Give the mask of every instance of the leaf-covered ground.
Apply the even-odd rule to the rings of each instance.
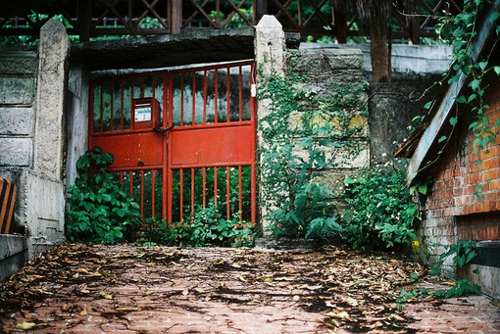
[[[173,314],[193,314],[191,333],[202,333],[202,326],[227,327],[236,332],[243,332],[236,316],[238,311],[250,313],[259,321],[258,313],[262,312],[261,321],[270,328],[281,328],[279,332],[287,332],[287,324],[296,328],[293,332],[314,333],[343,332],[415,332],[407,326],[414,320],[396,305],[401,289],[417,278],[425,275],[427,270],[415,262],[381,253],[348,252],[334,247],[317,252],[261,251],[250,249],[137,247],[127,245],[113,246],[74,244],[63,244],[29,264],[20,272],[0,284],[0,325],[4,333],[28,330],[32,333],[66,333],[89,332],[146,333],[183,331],[184,320],[176,320]],[[281,319],[278,327],[271,308],[276,307],[276,314],[285,310],[297,310],[297,315]],[[143,320],[158,314],[164,321],[157,321],[153,327]],[[224,319],[218,319],[223,307],[227,307],[235,312]],[[297,329],[306,322],[310,323],[309,329]],[[163,318],[167,313],[170,323]],[[206,332],[219,332],[215,329]]]

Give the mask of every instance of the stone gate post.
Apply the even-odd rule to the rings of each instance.
[[[256,71],[257,93],[259,90],[259,85],[263,84],[266,77],[270,75],[284,76],[284,62],[285,36],[280,23],[273,15],[264,15],[260,21],[256,28],[255,41],[255,63]],[[260,148],[263,144],[262,139],[262,127],[266,127],[260,120],[270,112],[268,107],[269,101],[265,99],[257,99],[257,120],[258,124],[257,131],[257,144]],[[259,214],[261,219],[264,236],[268,236],[269,232],[267,228],[270,222],[265,219],[266,214],[261,207]],[[265,171],[259,170],[257,175],[258,185],[262,184],[261,180],[265,177]],[[262,203],[266,201],[261,190],[259,191]],[[259,155],[258,158],[259,162],[261,158]]]

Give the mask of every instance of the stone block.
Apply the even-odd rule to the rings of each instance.
[[[33,140],[30,138],[0,138],[0,166],[23,167],[30,167],[32,162]]]
[[[27,211],[27,225],[33,246],[33,250],[40,249],[44,249],[62,242],[65,240],[64,231],[64,210],[65,206],[64,187],[61,181],[31,172],[27,174],[27,184],[26,199],[29,204]]]
[[[5,279],[18,271],[28,262],[28,243],[27,238],[22,236],[8,235],[0,235],[0,281]]]
[[[34,122],[35,114],[33,108],[0,108],[0,135],[28,136],[33,136],[34,132]]]
[[[22,51],[11,51],[0,53],[0,72],[4,75],[35,76],[37,69],[38,61],[36,52]]]
[[[33,104],[35,93],[35,78],[28,76],[25,77],[0,75],[0,105],[26,106],[30,106]]]

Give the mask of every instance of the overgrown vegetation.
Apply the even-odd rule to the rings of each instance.
[[[218,206],[213,203],[204,208],[200,206],[186,219],[181,222],[168,223],[158,218],[141,219],[139,204],[129,197],[127,189],[129,185],[121,184],[114,174],[108,172],[107,167],[113,163],[113,156],[97,147],[86,152],[77,162],[78,176],[74,185],[68,187],[68,204],[66,226],[66,235],[70,241],[74,241],[111,244],[127,241],[132,241],[142,245],[189,246],[195,247],[210,246],[232,247],[253,245],[256,231],[251,223],[240,219],[241,212],[234,213],[231,219],[224,219],[225,215]]]
[[[396,301],[399,309],[403,308],[404,303],[406,303],[412,300],[421,299],[431,296],[439,298],[450,298],[467,297],[474,294],[477,295],[481,295],[481,290],[479,286],[466,277],[455,281],[446,282],[450,287],[447,289],[440,289],[435,291],[431,291],[427,288],[421,288],[407,289],[403,288],[400,292],[400,298]],[[457,243],[445,246],[445,252],[441,254],[436,268],[431,271],[431,274],[436,275],[440,275],[445,260],[451,257],[454,274],[457,275],[458,268],[462,268],[473,260],[477,254],[475,250],[476,246],[472,239],[460,240]],[[473,273],[478,274],[477,269]]]
[[[107,172],[107,167],[113,163],[113,155],[105,153],[98,147],[88,151],[78,159],[77,164],[78,176],[75,181],[75,185],[69,186],[67,190],[69,195],[67,202],[68,206],[66,213],[66,236],[71,241],[78,241],[111,244],[124,241],[137,229],[140,217],[139,205],[131,199],[127,193],[113,175]]]
[[[252,246],[255,238],[256,233],[253,226],[250,222],[241,221],[238,213],[234,214],[231,219],[224,219],[225,213],[221,213],[217,206],[213,202],[205,208],[199,207],[195,210],[194,214],[184,221],[170,224],[158,219],[149,219],[144,222],[140,237],[136,241],[137,244],[146,245],[158,245],[188,247],[206,247],[210,246],[223,247],[239,247]]]
[[[459,268],[462,268],[469,263],[477,256],[475,242],[470,238],[467,240],[458,240],[457,243],[445,246],[445,252],[441,254],[436,268],[430,273],[438,275],[441,274],[442,267],[447,258],[451,258],[454,275],[457,276]],[[473,294],[481,295],[481,291],[480,287],[467,278],[464,278],[452,283],[450,288],[445,290],[440,290],[433,293],[434,296],[439,297],[448,298],[466,296]],[[473,273],[478,274],[477,268]]]
[[[496,65],[490,58],[495,53],[491,52],[484,55],[479,54],[473,49],[478,37],[479,21],[480,14],[486,7],[491,5],[492,0],[465,0],[463,11],[455,15],[446,16],[440,19],[439,31],[441,39],[452,47],[451,57],[452,61],[449,72],[445,74],[444,79],[436,84],[441,85],[445,83],[452,84],[464,80],[467,88],[461,90],[459,95],[453,97],[457,103],[462,105],[474,115],[474,121],[468,126],[474,135],[473,144],[478,152],[482,150],[489,154],[488,145],[496,143],[496,139],[500,128],[500,119],[492,123],[486,113],[490,106],[485,100],[485,94],[489,84],[483,80],[490,75],[500,75],[500,66]],[[459,116],[458,112],[448,120],[452,128],[448,135],[444,135],[439,138],[438,143],[442,143],[442,147],[438,153],[438,156],[443,153],[446,146],[449,142],[457,124]],[[492,11],[484,21],[488,24],[493,24],[499,19],[500,13]],[[496,39],[495,46],[500,36],[500,25],[495,27]],[[424,105],[426,109],[432,108],[433,100]],[[433,164],[436,160],[428,162],[427,166]],[[482,160],[476,163],[481,164]]]
[[[344,182],[344,188],[341,197],[346,203],[347,207],[342,216],[343,227],[343,238],[346,245],[352,248],[359,248],[364,250],[379,249],[403,249],[413,243],[417,238],[415,234],[413,224],[415,219],[419,218],[419,206],[413,199],[407,186],[404,172],[400,169],[386,168],[373,168],[364,170],[346,178]]]
[[[349,159],[358,155],[362,145],[360,138],[363,128],[363,123],[356,124],[354,119],[366,117],[366,109],[362,98],[363,86],[356,87],[342,86],[336,87],[329,96],[316,96],[316,92],[299,90],[298,85],[305,82],[306,78],[290,73],[285,78],[275,75],[268,76],[261,86],[259,98],[269,101],[269,113],[259,123],[262,135],[261,156],[261,197],[266,217],[271,223],[272,236],[281,237],[314,239],[319,242],[329,242],[338,236],[341,228],[335,216],[336,209],[333,192],[325,185],[324,173],[336,166],[339,158]],[[290,54],[289,63],[296,61],[297,54]]]
[[[343,191],[325,185],[329,170],[339,167],[339,163],[349,163],[358,156],[369,138],[362,137],[364,123],[360,120],[367,116],[363,95],[364,87],[337,86],[329,96],[299,89],[308,79],[289,72],[285,78],[271,75],[263,86],[260,98],[269,100],[270,113],[260,121],[263,143],[261,147],[261,169],[263,173],[261,193],[273,236],[282,237],[312,239],[322,243],[339,242],[348,248],[375,249],[401,249],[417,240],[412,225],[419,212],[417,204],[413,201],[406,184],[403,171],[396,169],[381,168],[367,169],[345,179]],[[290,54],[289,64],[297,61],[297,54]],[[338,203],[344,204],[339,208]]]

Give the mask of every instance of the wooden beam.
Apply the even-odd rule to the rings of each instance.
[[[90,33],[92,17],[92,2],[84,0],[78,0],[77,5],[77,27],[78,33],[80,37],[80,42],[86,42],[90,40]]]
[[[182,24],[182,0],[173,0],[169,3],[171,3],[171,7],[170,12],[171,15],[170,20],[170,33],[173,34],[178,34],[181,32]]]
[[[438,105],[434,116],[419,142],[417,147],[410,161],[407,172],[407,180],[409,184],[411,183],[420,171],[428,167],[428,165],[422,166],[425,158],[430,149],[435,143],[441,129],[450,116],[451,110],[465,85],[468,80],[467,74],[461,73],[458,81],[452,83]],[[473,62],[477,62],[487,43],[489,36],[495,33],[495,25],[490,20],[490,15],[487,16],[478,34],[470,54]],[[495,0],[490,12],[492,14],[500,11],[500,0]]]

